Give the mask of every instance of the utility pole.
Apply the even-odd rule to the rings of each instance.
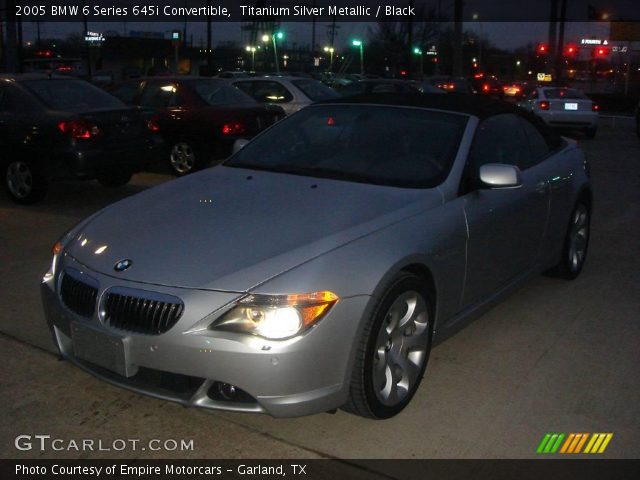
[[[6,22],[6,41],[4,54],[6,71],[13,72],[18,71],[17,58],[17,30],[15,1],[9,0],[6,3],[6,10],[5,14]]]
[[[90,47],[86,39],[88,32],[88,22],[87,15],[83,15],[83,25],[84,31],[82,37],[82,41],[86,44],[87,64],[87,73],[89,81],[92,77],[92,71],[91,52]],[[85,6],[85,2],[83,0],[83,7]]]
[[[567,0],[561,0],[560,11],[559,28],[558,41],[555,54],[556,54],[555,60],[556,66],[556,84],[560,85],[562,79],[563,67],[564,38],[566,18],[567,4]]]
[[[549,55],[553,56],[556,50],[555,48],[557,35],[557,27],[558,5],[558,0],[550,0],[549,24],[548,37],[548,41]]]
[[[405,50],[405,56],[408,60],[408,66],[409,76],[411,77],[413,62],[412,54],[411,54],[413,47],[413,21],[412,17],[409,17],[408,24],[408,44]],[[411,11],[414,3],[414,0],[409,0],[409,8]]]
[[[455,76],[462,76],[462,52],[463,32],[462,28],[463,12],[463,0],[454,0],[454,26],[453,65],[452,74]]]
[[[207,66],[209,71],[208,75],[212,74],[211,70],[212,64],[212,18],[209,12],[207,16]],[[207,0],[208,11],[212,10],[211,9],[211,0]]]
[[[311,53],[312,59],[314,63],[313,64],[315,67],[316,49],[316,23],[315,16],[313,16],[312,21],[312,27],[311,48]],[[315,10],[316,4],[316,0],[314,0],[312,6]]]

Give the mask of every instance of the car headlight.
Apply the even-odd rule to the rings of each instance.
[[[319,322],[340,299],[337,295],[329,291],[322,291],[305,294],[279,295],[249,295],[239,300],[233,308],[210,325],[209,329],[222,330],[257,335],[264,338],[276,340],[290,338],[299,334]]]

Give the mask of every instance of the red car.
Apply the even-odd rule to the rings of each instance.
[[[141,107],[148,117],[148,128],[161,135],[167,146],[166,156],[173,172],[180,177],[213,162],[223,160],[231,154],[235,140],[250,138],[285,116],[282,107],[258,103],[250,97],[223,80],[198,77],[162,77],[131,80],[115,86],[110,92],[127,104]]]

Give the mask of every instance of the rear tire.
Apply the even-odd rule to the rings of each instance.
[[[24,160],[13,160],[4,164],[4,182],[6,191],[9,196],[15,203],[27,205],[36,203],[44,197],[48,188],[48,182],[45,174],[33,162]]]
[[[103,172],[97,175],[98,182],[103,186],[107,188],[116,188],[121,187],[127,184],[131,179],[133,175],[131,171],[125,170],[111,170]]]
[[[200,154],[196,145],[192,140],[181,140],[173,144],[169,152],[169,165],[173,174],[177,176],[183,176],[193,172],[199,168],[201,161]]]
[[[430,355],[432,336],[432,314],[431,301],[428,297],[429,286],[423,279],[413,274],[402,272],[391,284],[382,295],[372,315],[364,329],[358,348],[352,373],[349,398],[346,404],[341,407],[345,411],[367,418],[376,419],[385,419],[395,416],[407,406],[420,385]]]
[[[587,256],[590,234],[590,226],[591,212],[588,204],[583,198],[577,202],[571,215],[565,238],[560,262],[547,273],[553,276],[569,280],[573,280],[581,273]]]

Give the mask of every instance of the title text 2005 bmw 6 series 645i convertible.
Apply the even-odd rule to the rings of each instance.
[[[279,417],[310,414],[340,408],[369,418],[388,418],[402,411],[419,387],[433,342],[444,338],[531,275],[550,270],[570,280],[581,272],[587,251],[592,200],[586,160],[578,146],[566,142],[524,111],[486,99],[437,95],[409,97],[351,97],[311,106],[282,121],[255,138],[222,165],[162,185],[116,203],[80,223],[55,244],[52,264],[41,285],[47,319],[61,355],[102,379],[136,391],[198,407],[267,413]]]

